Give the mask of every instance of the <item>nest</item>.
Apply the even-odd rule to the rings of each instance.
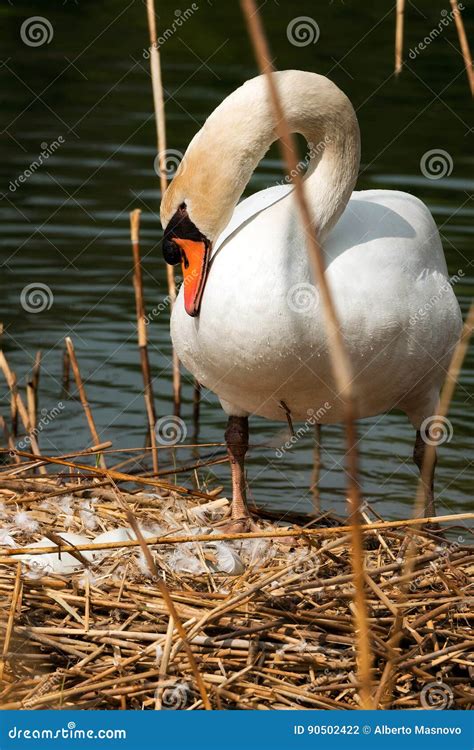
[[[170,490],[127,492],[101,486],[84,489],[77,479],[62,480],[59,486],[49,476],[2,484],[0,575],[3,655],[0,667],[0,702],[4,708],[15,709],[290,709],[356,709],[360,706],[352,579],[348,527],[314,525],[298,539],[270,535],[276,526],[260,521],[263,536],[219,534],[219,523],[228,511],[228,501],[174,493]],[[398,525],[377,523],[365,530],[366,562],[365,579],[372,654],[372,696],[378,708],[469,708],[474,697],[470,691],[473,605],[469,585],[474,559],[462,536],[447,541],[402,522]],[[415,544],[409,569],[406,558],[409,539]],[[373,522],[371,506],[365,506],[365,520]]]

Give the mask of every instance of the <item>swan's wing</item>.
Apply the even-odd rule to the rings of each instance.
[[[214,255],[227,239],[243,225],[247,221],[254,216],[285,197],[293,190],[293,185],[289,184],[283,185],[276,185],[256,193],[245,199],[237,205],[231,219],[214,244],[212,255]]]

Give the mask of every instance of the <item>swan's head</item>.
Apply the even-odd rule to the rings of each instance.
[[[184,301],[186,312],[193,317],[198,316],[207,275],[212,245],[210,241],[196,226],[190,219],[187,208],[186,203],[182,201],[165,226],[162,247],[163,255],[166,262],[172,266],[181,263],[183,275]]]

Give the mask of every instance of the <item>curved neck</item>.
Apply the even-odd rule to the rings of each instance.
[[[191,221],[213,242],[227,224],[252,174],[270,146],[277,139],[273,113],[264,75],[250,80],[226,98],[212,114],[191,142],[175,177],[162,201],[162,218],[165,226],[178,206],[185,201]],[[291,131],[301,133],[308,143],[309,162],[301,162],[301,171],[308,164],[305,180],[306,189],[319,237],[323,238],[334,225],[345,208],[356,182],[360,159],[360,138],[357,120],[353,107],[345,95],[327,78],[313,73],[297,71],[275,72],[279,91]]]

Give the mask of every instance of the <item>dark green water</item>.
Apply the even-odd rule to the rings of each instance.
[[[112,440],[116,447],[143,446],[145,418],[135,332],[128,211],[142,208],[142,250],[147,306],[156,306],[166,297],[165,270],[160,251],[159,182],[153,167],[156,149],[148,60],[144,58],[147,42],[145,5],[137,0],[5,2],[0,7],[1,62],[1,277],[5,351],[23,386],[37,348],[43,351],[40,406],[50,411],[61,398],[61,355],[65,334],[73,337],[101,438]],[[472,104],[453,23],[413,59],[408,54],[440,22],[448,1],[420,0],[407,4],[407,67],[398,81],[393,76],[394,13],[391,3],[353,1],[278,3],[268,0],[261,9],[277,67],[313,70],[328,75],[349,95],[357,110],[362,132],[363,160],[358,188],[398,188],[414,193],[428,204],[441,230],[450,272],[464,274],[455,287],[464,315],[473,289],[472,251],[474,206]],[[230,92],[257,71],[237,1],[210,0],[180,6],[157,0],[161,33],[168,29],[162,51],[169,148],[183,151],[208,114]],[[418,476],[411,461],[413,431],[403,415],[396,413],[360,423],[363,492],[387,518],[407,515]],[[248,465],[251,497],[274,508],[310,509],[311,439],[305,437],[291,453],[276,461],[273,445],[281,445],[281,425],[252,419],[252,451]],[[468,356],[450,413],[454,437],[441,447],[436,481],[441,512],[471,509],[473,454],[469,443],[474,358]],[[58,452],[87,446],[89,437],[80,403],[69,399],[61,412],[38,437],[43,451]],[[322,506],[344,512],[343,437],[341,427],[323,429]],[[150,351],[158,414],[170,415],[171,373],[167,310],[150,325]],[[201,441],[222,441],[225,418],[214,395],[203,392]],[[297,16],[310,16],[320,29],[318,42],[296,47],[287,39],[287,25]],[[445,150],[452,161],[452,172],[438,180],[426,178],[419,167],[422,156],[433,148]],[[21,23],[37,14],[48,20],[53,32],[49,42],[32,48],[21,40]],[[27,313],[20,304],[25,286],[40,283],[50,287],[54,303],[41,313]],[[272,150],[250,183],[249,192],[281,180],[282,170],[277,148]],[[35,173],[16,186],[15,181],[39,155],[43,143],[60,145]],[[184,372],[183,417],[190,426],[192,379]],[[465,0],[467,32],[474,42],[474,10]],[[0,381],[0,414],[9,415],[8,394]],[[178,27],[179,10],[190,17]],[[217,475],[227,480],[226,467],[218,467]]]

